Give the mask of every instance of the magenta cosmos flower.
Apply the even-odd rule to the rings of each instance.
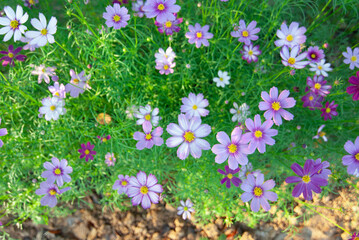
[[[357,233],[353,233],[353,234],[350,239],[347,240],[359,240],[359,232]]]
[[[0,131],[0,136],[4,136],[8,134],[8,132],[6,128],[1,128]],[[0,149],[2,147],[4,143],[3,142],[0,138]],[[1,117],[0,119],[0,124],[1,122]]]
[[[352,52],[352,49],[349,47],[347,47],[347,52],[343,52],[342,54],[345,58],[343,62],[346,64],[350,64],[349,67],[352,71],[355,67],[359,68],[359,48],[355,48]]]
[[[299,29],[299,23],[295,22],[292,22],[288,28],[286,24],[284,22],[281,26],[281,30],[277,30],[277,35],[280,39],[276,41],[275,40],[275,45],[278,47],[286,46],[290,48],[292,48],[297,45],[303,44],[306,40],[306,36],[303,34],[307,31],[305,27],[300,27]]]
[[[198,117],[194,117],[190,120],[186,118],[185,114],[179,114],[178,119],[179,125],[171,123],[167,126],[167,132],[174,136],[167,139],[166,143],[167,147],[173,148],[174,147],[180,146],[177,151],[177,156],[182,160],[186,159],[189,155],[189,152],[195,158],[200,158],[202,154],[202,150],[210,150],[210,144],[206,140],[200,139],[209,135],[211,131],[211,127],[207,124],[201,125],[201,119]]]
[[[269,119],[273,119],[274,123],[278,126],[282,124],[282,117],[286,120],[288,121],[293,119],[294,115],[290,113],[287,111],[283,109],[287,108],[291,108],[295,106],[296,101],[292,97],[288,97],[290,93],[289,90],[285,90],[281,92],[279,96],[278,95],[278,90],[275,86],[270,89],[270,94],[264,91],[261,92],[261,96],[264,101],[259,103],[259,109],[263,111],[265,111],[264,116],[267,120]]]
[[[338,104],[333,104],[336,102],[332,101],[331,103],[327,102],[326,101],[325,107],[324,107],[321,109],[322,113],[321,115],[324,119],[325,121],[329,119],[331,120],[332,118],[332,116],[336,116],[338,115],[338,111],[337,113],[336,109],[338,106]]]
[[[252,200],[250,206],[252,211],[258,212],[261,206],[265,211],[269,211],[271,207],[268,202],[268,200],[273,201],[277,201],[278,197],[276,193],[268,190],[274,189],[275,184],[274,180],[271,179],[264,182],[264,174],[258,174],[256,178],[251,174],[249,174],[246,180],[245,179],[241,185],[241,189],[245,191],[241,196],[242,201],[245,202]]]
[[[319,75],[321,76],[314,75],[313,79],[309,77],[307,79],[307,85],[311,91],[315,93],[324,97],[330,93],[330,91],[328,91],[332,88],[330,85],[326,85],[327,81],[324,80],[324,76]],[[306,91],[308,90],[307,88]]]
[[[159,202],[159,198],[158,193],[162,193],[164,188],[159,184],[157,179],[154,175],[150,174],[147,176],[145,172],[141,171],[137,173],[137,177],[130,177],[128,189],[128,195],[131,199],[133,206],[139,205],[141,202],[141,206],[145,209],[149,209],[152,203],[156,204]]]
[[[142,8],[145,13],[147,18],[152,18],[156,17],[156,21],[160,23],[164,23],[167,21],[173,21],[177,18],[173,14],[176,13],[180,11],[181,7],[177,5],[175,5],[176,1],[177,0],[147,0],[144,7]]]
[[[105,136],[104,134],[101,138],[101,136],[97,136],[97,138],[101,140],[101,143],[105,143],[112,138],[111,137],[110,135]]]
[[[174,31],[175,32],[179,32],[181,28],[178,25],[183,22],[183,18],[176,18],[175,20],[171,21],[167,21],[163,23],[160,23],[156,21],[155,24],[158,28],[158,30],[160,33],[164,33],[167,35],[172,35]],[[174,15],[177,16],[177,14]]]
[[[226,177],[221,180],[221,184],[222,184],[226,183],[226,187],[229,188],[231,188],[231,183],[237,187],[239,187],[239,185],[242,181],[237,177],[233,175],[237,173],[240,171],[240,168],[236,168],[235,170],[230,169],[229,166],[226,165],[225,167],[225,171],[221,170],[223,169],[218,169],[217,171],[222,174],[226,176]]]
[[[55,180],[57,184],[60,188],[62,186],[64,182],[70,182],[71,178],[68,174],[72,173],[73,170],[72,167],[68,166],[68,163],[66,159],[62,159],[61,162],[57,158],[53,157],[52,159],[52,163],[46,161],[43,165],[46,170],[48,171],[44,171],[41,176],[44,178],[47,178],[47,183],[51,184],[55,182]]]
[[[6,66],[10,64],[10,66],[14,66],[15,60],[20,61],[24,61],[26,57],[26,55],[19,55],[19,53],[22,49],[22,47],[19,47],[14,50],[13,45],[9,45],[8,50],[9,51],[0,51],[0,54],[7,55],[0,58],[0,61],[4,61],[2,62],[2,66]]]
[[[114,4],[118,3],[117,4],[123,5],[121,4],[127,4],[128,2],[128,0],[113,0],[112,3]]]
[[[81,94],[87,89],[91,89],[91,88],[88,84],[88,80],[90,79],[91,75],[88,75],[86,76],[84,71],[83,70],[80,74],[76,74],[76,73],[72,68],[70,71],[71,80],[70,83],[66,84],[65,88],[66,90],[66,92],[70,92],[71,97],[73,97],[75,98],[79,96],[79,94]]]
[[[144,124],[142,125],[144,133],[140,132],[135,132],[133,136],[134,139],[138,141],[136,145],[136,149],[142,150],[145,148],[151,149],[154,145],[159,146],[163,145],[163,140],[161,137],[163,131],[162,127],[158,127],[151,132],[152,130],[152,125],[150,124]]]
[[[260,115],[256,114],[254,118],[254,122],[252,119],[248,118],[245,122],[246,126],[249,131],[242,136],[242,140],[244,144],[250,142],[249,147],[250,152],[252,153],[255,151],[256,147],[260,153],[264,153],[266,150],[266,144],[270,145],[274,145],[275,141],[272,137],[277,135],[279,131],[275,129],[271,129],[273,122],[272,120],[266,120],[262,125]]]
[[[118,194],[122,194],[123,193],[127,195],[128,195],[128,189],[130,178],[128,175],[125,176],[121,174],[117,176],[119,179],[115,181],[115,182],[112,189],[118,191]]]
[[[304,96],[300,99],[303,101],[303,107],[307,107],[311,110],[315,110],[315,108],[321,108],[322,106],[321,102],[325,99],[323,97],[319,95],[314,92],[310,91]]]
[[[221,132],[217,133],[216,137],[220,144],[217,144],[212,147],[212,152],[217,155],[215,159],[216,163],[220,164],[228,159],[228,163],[229,167],[233,170],[238,168],[238,164],[243,166],[247,164],[248,160],[247,155],[252,153],[248,149],[248,144],[243,143],[242,135],[242,131],[239,127],[235,127],[231,134],[231,140],[225,132]]]
[[[103,13],[103,17],[106,21],[107,28],[108,27],[112,27],[115,29],[119,29],[127,26],[128,24],[127,22],[130,18],[130,16],[126,7],[121,7],[120,4],[116,3],[113,7],[111,6],[107,6],[106,8],[106,12]]]
[[[251,44],[249,45],[244,45],[243,47],[243,51],[240,51],[241,54],[243,54],[242,57],[242,59],[247,61],[249,63],[253,62],[257,62],[258,60],[258,56],[262,53],[259,49],[259,45],[253,47],[253,45]]]
[[[359,137],[357,137],[354,143],[351,141],[347,141],[344,146],[344,148],[349,154],[350,155],[346,155],[342,158],[342,162],[344,166],[348,166],[347,171],[348,174],[353,175],[354,175],[359,172]]]
[[[324,51],[318,48],[320,47],[316,46],[313,46],[315,47],[309,47],[307,51],[307,59],[311,62],[317,62],[315,63],[321,62],[319,61],[325,57]]]
[[[38,195],[45,195],[41,200],[40,202],[42,206],[47,206],[51,207],[51,208],[56,206],[57,202],[56,194],[57,195],[59,195],[71,189],[70,187],[67,187],[63,189],[59,190],[56,184],[50,184],[46,182],[42,182],[41,184],[40,182],[40,189],[38,189],[34,192]]]
[[[312,200],[312,190],[316,193],[321,193],[321,186],[326,186],[329,182],[317,173],[323,168],[323,164],[315,164],[313,159],[307,159],[304,165],[304,169],[297,163],[293,163],[290,168],[299,176],[293,176],[286,178],[285,183],[298,183],[294,188],[292,194],[293,197],[299,197],[303,192],[304,200]]]
[[[189,30],[185,35],[188,39],[188,42],[191,44],[195,43],[197,48],[201,47],[202,43],[205,46],[209,46],[209,44],[208,39],[209,39],[213,38],[213,34],[208,32],[209,28],[209,25],[204,25],[206,26],[201,27],[199,23],[196,23],[195,26],[190,25],[188,26]]]
[[[349,79],[349,83],[353,85],[349,86],[348,86],[346,90],[348,94],[352,94],[353,96],[353,100],[355,101],[359,100],[359,70],[357,73],[356,71],[356,76],[351,76]]]
[[[256,28],[256,26],[257,22],[255,21],[250,22],[247,27],[244,20],[240,20],[238,26],[235,26],[235,31],[233,31],[231,32],[231,36],[237,38],[239,42],[243,42],[246,45],[250,45],[252,40],[253,41],[254,41],[258,39],[258,36],[254,35],[260,32],[260,28]]]
[[[92,143],[88,142],[87,142],[86,146],[85,144],[81,144],[81,149],[78,150],[79,153],[81,153],[80,158],[81,159],[85,157],[86,162],[88,162],[89,159],[93,160],[94,159],[93,156],[96,155],[96,151],[92,151],[94,147],[95,146],[90,144]]]
[[[306,52],[299,54],[300,48],[300,46],[296,45],[296,47],[295,45],[289,53],[289,49],[287,46],[283,46],[282,50],[280,52],[280,56],[282,57],[282,61],[283,65],[292,67],[297,69],[301,69],[305,67],[309,62],[310,61],[302,61],[307,57],[307,53]]]
[[[204,99],[204,98],[203,94],[199,93],[201,94],[196,95],[193,93],[189,93],[189,94],[188,98],[184,97],[182,100],[183,105],[181,105],[181,112],[185,113],[187,118],[190,119],[194,117],[203,117],[208,115],[209,114],[209,110],[205,109],[209,104],[207,99]]]

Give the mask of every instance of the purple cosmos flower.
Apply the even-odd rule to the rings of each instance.
[[[350,239],[347,240],[359,240],[359,232],[357,233],[353,233],[353,234]]]
[[[359,70],[357,73],[356,71],[356,76],[351,76],[349,79],[349,83],[353,85],[349,86],[348,86],[346,90],[348,94],[353,94],[353,100],[355,101],[359,100]]]
[[[174,21],[176,17],[173,14],[179,12],[181,8],[179,5],[175,5],[176,1],[177,0],[147,0],[144,7],[142,8],[145,13],[147,18],[152,18],[156,17],[156,21],[160,23],[164,23],[167,21]]]
[[[242,139],[243,143],[247,143],[250,142],[249,147],[250,152],[252,153],[255,151],[256,147],[260,153],[264,153],[266,150],[266,144],[270,145],[274,145],[275,141],[272,137],[277,135],[279,131],[275,129],[271,129],[273,122],[272,120],[266,120],[262,125],[260,115],[256,114],[254,118],[254,122],[252,119],[248,118],[245,122],[247,128],[248,128],[249,132],[245,133],[242,137]]]
[[[309,47],[307,53],[307,59],[311,62],[321,62],[319,61],[325,57],[324,51],[318,48],[320,47],[316,46],[313,46],[315,47]]]
[[[106,12],[103,13],[103,18],[106,19],[106,23],[107,27],[112,27],[115,29],[119,29],[127,26],[128,24],[128,22],[126,22],[130,19],[130,15],[128,13],[128,9],[125,7],[121,7],[120,4],[116,3],[113,7],[111,6],[107,6],[106,8]]]
[[[177,209],[177,215],[182,215],[182,217],[185,221],[188,217],[188,219],[191,219],[191,212],[194,212],[193,205],[193,203],[189,200],[191,199],[187,199],[185,203],[182,199],[180,202],[182,206],[179,206]]]
[[[0,136],[4,136],[8,134],[8,132],[6,128],[1,128],[0,131]],[[3,142],[0,138],[0,149],[2,147],[4,143]],[[0,125],[1,123],[1,117],[0,119]]]
[[[282,51],[281,49],[280,56],[282,57],[282,61],[283,65],[292,67],[297,69],[301,69],[305,67],[309,62],[310,61],[303,61],[303,59],[305,59],[307,55],[307,53],[306,52],[299,54],[300,48],[298,45],[294,46],[290,52],[289,53],[289,49],[287,46],[283,46]]]
[[[321,102],[325,99],[323,97],[319,95],[314,92],[310,91],[304,96],[300,99],[303,101],[303,107],[307,107],[311,110],[314,110],[316,108],[321,108],[322,106]]]
[[[179,32],[181,28],[178,25],[183,22],[183,18],[178,18],[174,19],[176,20],[170,21],[169,20],[163,23],[160,23],[156,21],[155,24],[158,28],[158,31],[161,33],[165,32],[167,36],[168,35],[172,35],[174,31],[175,32]],[[176,16],[177,17],[177,14],[173,14]]]
[[[13,45],[9,45],[8,50],[9,51],[0,51],[0,54],[7,55],[1,58],[0,57],[0,61],[4,61],[2,62],[2,66],[6,66],[9,64],[11,65],[9,66],[14,66],[15,60],[20,61],[24,61],[26,57],[26,55],[21,55],[17,54],[22,50],[22,47],[19,47],[14,50]]]
[[[132,6],[132,10],[135,12],[134,15],[139,17],[141,18],[143,17],[145,13],[143,9],[144,5],[144,4],[143,0],[138,0],[138,1],[133,3]]]
[[[40,114],[45,115],[45,119],[48,121],[52,120],[50,119],[56,120],[58,119],[60,115],[64,115],[66,113],[66,109],[64,108],[65,104],[65,101],[62,99],[56,96],[51,98],[49,97],[42,99],[42,102],[43,106],[39,108],[39,110]]]
[[[49,91],[54,95],[52,96],[56,96],[60,98],[66,98],[66,92],[65,87],[62,83],[61,86],[57,81],[56,83],[55,81],[54,86],[50,86],[48,87]]]
[[[91,88],[88,84],[88,80],[90,79],[91,75],[84,75],[85,73],[83,70],[80,74],[76,74],[76,73],[72,68],[70,71],[71,80],[70,83],[66,84],[65,88],[66,90],[66,92],[70,92],[71,97],[73,97],[75,98],[79,96],[79,94],[81,94],[87,89],[91,89]]]
[[[293,176],[286,178],[285,183],[298,183],[294,188],[292,194],[293,197],[299,197],[303,192],[304,200],[312,200],[312,190],[316,193],[321,193],[321,186],[325,186],[329,183],[327,180],[319,176],[318,172],[323,168],[323,164],[315,165],[313,159],[307,159],[304,165],[304,169],[297,163],[293,163],[290,168],[299,176]]]
[[[268,190],[274,189],[275,182],[271,179],[264,182],[264,175],[260,174],[255,178],[253,174],[249,174],[246,180],[245,179],[241,185],[241,189],[246,192],[241,195],[242,202],[247,202],[251,200],[251,211],[258,212],[261,206],[265,211],[269,211],[271,207],[268,202],[268,200],[273,201],[277,201],[278,197],[276,193]]]
[[[239,177],[243,182],[246,179],[249,174],[251,174],[255,177],[257,177],[260,173],[261,175],[261,171],[259,170],[252,171],[253,169],[253,167],[251,163],[249,162],[247,165],[243,166],[242,167],[239,172]]]
[[[332,101],[331,103],[327,102],[326,101],[325,107],[321,109],[322,113],[321,115],[324,119],[325,121],[329,119],[331,120],[332,118],[332,116],[336,116],[338,115],[338,111],[337,113],[336,109],[338,106],[338,104],[333,104],[336,102]]]
[[[348,174],[353,175],[359,175],[358,170],[359,172],[359,137],[357,137],[354,143],[351,141],[350,140],[345,143],[344,148],[350,155],[346,155],[342,158],[342,162],[344,166],[348,166],[347,171]]]
[[[101,140],[101,143],[105,143],[106,142],[110,139],[111,139],[111,136],[109,135],[105,136],[104,134],[101,138],[101,136],[97,136],[97,138]]]
[[[147,176],[145,172],[141,171],[137,173],[137,177],[131,176],[129,182],[128,191],[128,195],[131,199],[133,206],[139,205],[141,202],[141,206],[145,209],[149,209],[152,203],[157,204],[159,201],[159,197],[157,193],[162,193],[163,189],[161,185],[157,184],[158,180],[154,175],[150,174]]]
[[[161,117],[157,116],[159,112],[159,110],[158,108],[154,108],[153,112],[150,105],[146,105],[145,107],[141,106],[139,108],[138,112],[134,113],[134,116],[138,119],[136,123],[137,125],[141,125],[145,123],[147,124],[149,123],[153,125],[151,126],[157,126]]]
[[[250,22],[247,27],[244,20],[240,20],[239,22],[239,26],[235,26],[235,31],[233,31],[231,32],[231,36],[237,38],[239,42],[243,42],[246,45],[250,45],[252,40],[253,41],[254,41],[258,39],[258,36],[254,35],[260,32],[260,28],[256,28],[256,26],[257,22],[255,21]]]
[[[188,98],[184,97],[182,100],[183,105],[181,105],[181,112],[186,113],[186,118],[190,119],[194,117],[203,117],[208,115],[209,114],[209,110],[205,109],[209,104],[207,99],[204,99],[204,98],[203,94],[199,93],[201,94],[196,95],[193,93],[189,93],[189,94]]]
[[[239,187],[239,184],[243,182],[238,178],[233,175],[237,173],[240,171],[240,168],[236,168],[235,170],[230,169],[229,166],[226,165],[225,167],[225,171],[221,170],[223,169],[218,169],[217,171],[222,174],[226,176],[226,177],[221,180],[221,184],[222,184],[226,183],[226,187],[229,188],[231,188],[231,183],[237,187]]]
[[[158,72],[163,75],[163,74],[167,75],[174,72],[173,68],[176,66],[176,63],[168,61],[169,60],[163,60],[165,61],[157,62],[156,61],[156,65],[155,68],[160,71]]]
[[[324,85],[328,82],[324,80],[324,76],[320,76],[314,75],[313,79],[309,77],[307,79],[307,84],[311,91],[324,97],[330,93],[329,89],[333,88],[329,85]],[[308,91],[308,89],[305,90]]]
[[[188,42],[191,44],[195,43],[197,48],[201,47],[202,43],[205,46],[209,46],[209,43],[207,39],[209,39],[213,38],[213,34],[208,32],[209,28],[209,25],[204,25],[206,26],[201,27],[199,23],[196,23],[195,26],[190,25],[188,26],[189,30],[185,35],[188,39]]]
[[[243,51],[240,51],[241,54],[243,54],[242,57],[242,59],[247,61],[249,63],[253,62],[257,62],[258,60],[258,56],[262,53],[259,49],[259,45],[253,47],[253,45],[251,44],[249,45],[244,45],[243,47]]]
[[[320,126],[317,131],[317,135],[313,136],[312,139],[319,139],[321,136],[326,143],[328,140],[326,136],[325,137],[326,133],[322,131],[325,126],[324,124]]]
[[[297,45],[303,44],[306,40],[306,36],[303,34],[307,31],[305,27],[300,27],[299,29],[299,23],[295,22],[292,22],[289,27],[289,30],[285,23],[282,23],[280,31],[278,28],[277,32],[277,36],[281,39],[275,41],[275,45],[278,47],[286,46],[290,48],[292,48]]]
[[[117,4],[123,5],[121,4],[127,4],[128,2],[128,0],[113,0],[112,3],[114,4],[118,3]]]
[[[46,161],[43,165],[46,170],[48,171],[44,171],[41,176],[44,178],[47,178],[47,183],[51,184],[55,182],[56,180],[56,182],[59,187],[63,186],[64,181],[65,182],[70,182],[71,178],[68,174],[72,173],[73,170],[72,167],[68,166],[68,163],[66,159],[62,159],[61,162],[57,158],[53,157],[52,159],[52,163]]]
[[[317,159],[316,159],[314,163],[314,167],[316,167],[321,164],[322,164],[322,168],[317,172],[317,176],[322,178],[328,180],[330,174],[332,173],[331,170],[327,169],[330,165],[330,163],[326,161],[321,162],[321,159],[319,158]]]
[[[88,142],[87,141],[87,145],[83,144],[81,144],[81,149],[78,150],[79,153],[81,153],[80,158],[81,159],[85,157],[86,162],[88,162],[89,159],[93,160],[94,159],[93,156],[96,155],[96,151],[92,151],[94,147],[95,146],[90,144],[92,143]]]
[[[239,127],[235,127],[231,134],[231,140],[226,133],[222,131],[217,133],[216,137],[220,144],[217,144],[212,147],[212,152],[217,155],[215,159],[216,163],[220,164],[228,159],[228,163],[229,167],[233,170],[237,169],[239,164],[243,166],[247,164],[248,160],[247,155],[251,153],[248,148],[248,144],[243,143],[242,135],[242,131]]]
[[[115,190],[117,189],[119,195],[123,193],[127,195],[128,195],[128,189],[130,178],[128,175],[125,176],[121,174],[119,175],[118,176],[119,180],[116,180],[114,184],[112,189]]]
[[[343,52],[342,54],[345,58],[343,62],[346,64],[350,64],[349,68],[352,70],[356,67],[359,68],[359,48],[355,48],[352,52],[352,49],[349,47],[347,47],[347,52]]]
[[[50,184],[46,182],[42,182],[41,184],[40,182],[40,189],[38,189],[34,192],[38,195],[45,195],[41,200],[40,202],[42,206],[46,206],[47,205],[52,208],[53,207],[55,207],[57,203],[57,199],[56,196],[57,194],[61,194],[71,189],[70,187],[67,187],[63,189],[59,190],[56,184]]]
[[[44,80],[48,85],[50,82],[50,76],[52,80],[56,82],[60,78],[55,74],[56,67],[45,67],[45,65],[41,64],[40,66],[36,66],[32,64],[30,64],[30,66],[35,68],[36,69],[31,72],[32,75],[38,75],[38,84],[40,84],[44,78]]]
[[[114,157],[114,153],[107,153],[105,156],[105,163],[109,166],[114,166],[115,161],[116,163],[116,158]]]
[[[14,11],[10,6],[6,6],[4,7],[4,11],[6,15],[6,17],[0,17],[0,25],[3,25],[4,27],[0,29],[0,33],[1,35],[5,35],[3,41],[5,42],[11,39],[12,36],[14,36],[14,42],[15,42],[21,39],[22,35],[27,29],[27,27],[23,24],[28,20],[28,16],[29,17],[27,13],[23,14],[23,10],[21,6],[17,4],[16,13]]]
[[[160,146],[163,144],[163,140],[161,137],[163,131],[162,127],[157,127],[151,134],[152,129],[152,125],[150,124],[144,124],[142,125],[144,133],[140,132],[135,132],[133,136],[134,139],[138,141],[136,145],[136,149],[143,150],[144,148],[148,148],[149,149],[153,147],[153,145]]]
[[[195,158],[200,158],[202,154],[202,150],[210,150],[210,144],[206,140],[200,139],[209,135],[211,131],[211,127],[207,124],[201,125],[201,118],[197,117],[193,117],[190,121],[184,114],[179,114],[178,119],[179,125],[171,123],[167,126],[167,132],[174,136],[167,139],[166,143],[167,147],[173,148],[174,147],[180,146],[177,151],[177,156],[182,160],[186,159],[190,153]]]
[[[294,115],[290,113],[287,111],[283,109],[287,108],[291,108],[295,106],[296,101],[292,97],[288,97],[290,93],[289,90],[285,90],[281,92],[279,96],[278,95],[278,90],[275,86],[270,89],[270,96],[267,92],[263,91],[261,92],[261,96],[264,101],[259,103],[259,109],[263,111],[265,111],[264,116],[267,120],[269,119],[273,119],[274,123],[278,126],[282,124],[282,117],[286,120],[288,121],[293,119]]]
[[[39,0],[23,0],[25,6],[30,8],[31,9],[34,5],[39,3]]]

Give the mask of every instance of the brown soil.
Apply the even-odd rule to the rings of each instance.
[[[271,211],[273,218],[272,222],[261,222],[254,230],[242,223],[236,223],[229,227],[225,226],[222,219],[218,218],[212,223],[202,226],[197,225],[188,220],[184,221],[177,213],[174,207],[161,203],[153,206],[148,210],[134,207],[129,212],[122,212],[117,209],[113,211],[107,208],[103,209],[99,204],[94,203],[95,195],[84,199],[95,207],[91,209],[85,206],[73,214],[64,218],[55,218],[49,219],[49,225],[34,225],[30,220],[24,221],[22,231],[13,225],[3,228],[12,238],[28,240],[63,239],[88,240],[101,239],[105,240],[126,239],[130,240],[141,239],[182,239],[187,240],[204,238],[213,239],[239,239],[243,240],[262,239],[284,240],[288,239],[301,240],[311,239],[318,240],[330,240],[349,239],[350,235],[340,229],[318,214],[319,213],[351,232],[359,231],[359,209],[357,197],[359,193],[359,183],[355,186],[340,190],[338,194],[325,197],[321,199],[316,195],[311,205],[323,206],[315,208],[318,213],[311,211],[300,205],[296,206],[291,217],[286,217],[284,211],[278,209],[273,205]],[[310,214],[310,218],[303,221],[304,212],[306,217]],[[11,219],[2,218],[3,224]],[[323,208],[323,207],[333,208],[337,210]]]

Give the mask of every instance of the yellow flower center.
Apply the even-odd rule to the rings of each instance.
[[[237,150],[237,146],[234,144],[230,144],[228,147],[229,152],[231,153],[235,153]]]
[[[319,90],[321,88],[321,84],[320,83],[316,83],[314,86],[315,89]]]
[[[143,186],[140,188],[140,192],[143,194],[147,194],[148,192],[149,191],[147,186]]]
[[[352,56],[351,59],[352,62],[354,62],[358,59],[357,58],[356,56]]]
[[[59,96],[59,93],[57,92],[55,92],[54,95]]]
[[[47,29],[42,29],[41,32],[42,35],[47,35],[47,31],[48,33]]]
[[[53,195],[51,196],[56,195],[57,192],[56,191],[52,189],[52,190],[49,191],[50,195]]]
[[[312,53],[311,56],[311,58],[314,58],[312,59],[316,58],[316,54]]]
[[[145,120],[149,121],[150,119],[151,121],[151,116],[152,115],[149,114],[145,115]]]
[[[188,211],[188,207],[184,207],[184,211]]]
[[[221,77],[218,79],[221,81],[225,80]]]
[[[107,140],[108,139],[104,138],[103,137],[102,142],[106,142]]]
[[[192,109],[195,110],[198,108],[197,105],[193,105]]]
[[[327,134],[324,132],[319,132],[319,134],[317,134],[321,137],[323,137]]]
[[[287,41],[289,42],[293,41],[294,38],[293,37],[290,33],[286,38]]]
[[[201,38],[202,36],[202,32],[197,32],[196,34],[197,38]]]
[[[237,114],[240,114],[242,112],[239,110],[237,110]]]
[[[73,83],[77,85],[79,83],[79,79],[75,78],[74,80],[73,78]]]
[[[163,11],[165,8],[166,7],[162,4],[159,4],[158,6],[158,10]]]
[[[259,130],[255,131],[255,134],[254,134],[256,138],[261,138],[262,136],[262,132]]]
[[[34,0],[29,0],[29,4],[32,5],[35,3]]]
[[[233,176],[232,174],[228,174],[227,176],[230,180],[231,178],[232,180]]]
[[[169,66],[166,64],[165,66],[164,64],[164,68],[163,66],[164,70],[168,70]]]
[[[111,161],[112,161],[112,157],[109,157],[108,160]]]
[[[312,96],[310,96],[309,99],[311,101],[315,98]]]
[[[186,131],[184,135],[185,141],[186,141],[190,143],[191,142],[195,139],[195,137],[193,133],[189,131],[187,131],[187,133]]]
[[[14,54],[12,53],[8,53],[8,57],[13,58],[14,56]]]
[[[44,74],[46,70],[44,66],[44,69],[43,67],[41,71],[42,71]]]
[[[146,134],[145,138],[148,140],[152,139],[152,135],[149,133],[150,134]]]
[[[278,102],[273,102],[272,105],[272,109],[276,111],[278,111],[281,107],[280,103]]]
[[[125,180],[123,180],[121,183],[122,186],[125,186],[129,183]]]
[[[56,176],[57,175],[60,175],[61,173],[61,171],[58,167],[55,171]]]
[[[288,59],[288,63],[292,65],[295,64],[296,61],[295,58],[291,57]]]
[[[253,51],[251,50],[249,50],[248,53],[248,55],[252,56],[253,55]]]
[[[242,36],[244,37],[248,37],[249,36],[249,32],[245,30],[243,31],[242,32]]]
[[[258,197],[260,197],[263,193],[263,192],[262,188],[258,187],[255,187],[254,190],[254,195]]]
[[[309,183],[311,179],[310,180],[310,176],[306,175],[302,177],[303,182],[305,183]]]
[[[321,70],[322,70],[323,67],[322,66],[318,66],[318,69]]]
[[[89,150],[85,150],[85,154],[87,155],[91,152]]]
[[[51,107],[50,105],[50,110],[53,111],[56,109],[56,106],[52,105]]]
[[[246,178],[251,172],[250,173],[249,171],[245,173]]]
[[[359,154],[358,152],[355,156],[355,159],[358,160],[359,160]]]
[[[165,24],[166,28],[170,28],[172,26],[172,22],[171,21],[167,21]]]
[[[10,27],[13,29],[17,29],[19,25],[19,22],[16,20],[12,20],[10,23]]]
[[[331,109],[330,108],[326,108],[326,113],[330,113],[331,111]]]
[[[116,23],[120,21],[121,19],[122,18],[118,15],[114,15],[116,16],[113,16],[113,19]]]

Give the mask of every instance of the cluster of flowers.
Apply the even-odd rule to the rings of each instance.
[[[174,72],[173,68],[174,68],[176,64],[177,63],[173,62],[176,55],[173,51],[171,47],[168,47],[165,52],[161,47],[158,52],[159,53],[155,53],[155,59],[156,57],[155,63],[156,61],[156,66],[155,68],[160,71],[158,72],[161,74],[165,74],[167,75]]]

